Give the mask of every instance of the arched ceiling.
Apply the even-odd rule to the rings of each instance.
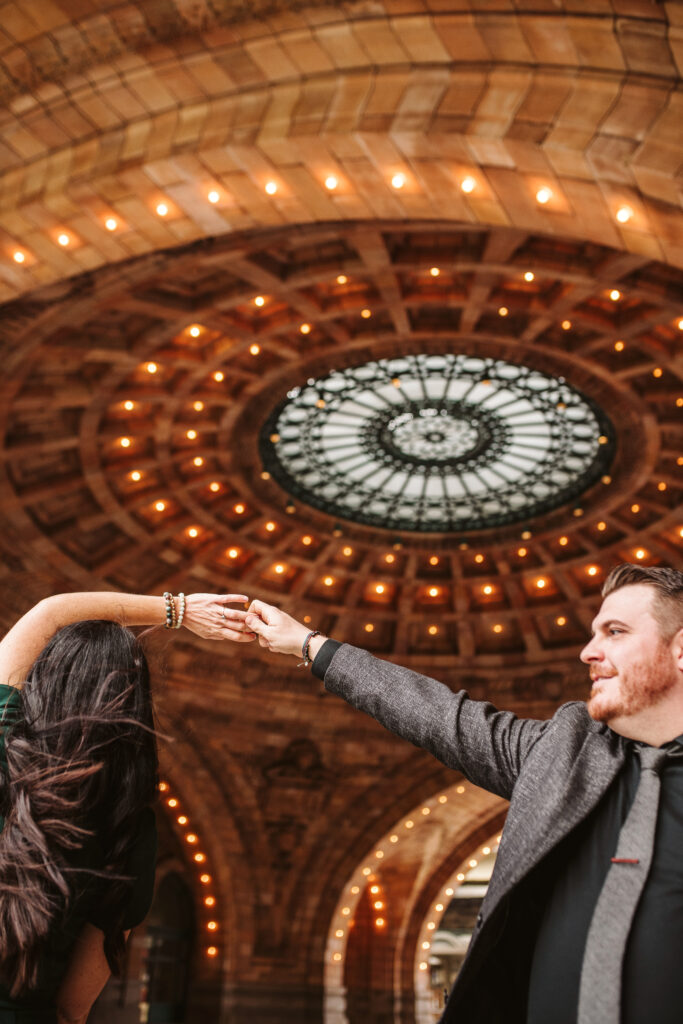
[[[316,626],[526,714],[545,716],[561,699],[586,696],[586,672],[576,661],[609,566],[621,560],[682,564],[683,218],[681,210],[683,5],[642,0],[378,0],[294,3],[223,0],[47,0],[25,5],[16,0],[0,6],[0,570],[3,626],[48,592],[72,588],[237,590],[283,604]],[[227,650],[174,635],[161,658],[170,683],[160,697],[164,726],[179,742],[164,751],[164,771],[216,864],[234,1020],[252,1020],[259,999],[282,1008],[296,989],[314,1009],[290,1018],[320,1020],[325,937],[338,895],[359,859],[404,813],[452,784],[452,773],[312,686],[304,671],[253,648]],[[419,535],[352,524],[310,507],[264,476],[258,433],[290,388],[336,369],[408,352],[468,354],[559,375],[604,411],[614,429],[614,455],[599,480],[559,508],[493,529]],[[318,759],[317,775],[293,763],[282,785],[271,782],[303,737]],[[411,977],[417,920],[403,951],[405,978]],[[240,920],[237,908],[247,900],[255,912]]]

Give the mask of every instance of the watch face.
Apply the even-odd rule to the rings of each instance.
[[[308,380],[291,390],[266,421],[259,437],[264,466],[289,494],[337,518],[391,530],[459,533],[525,521],[574,500],[605,473],[614,455],[614,429],[604,412],[563,378],[551,376],[527,366],[467,354],[414,354],[369,362]]]

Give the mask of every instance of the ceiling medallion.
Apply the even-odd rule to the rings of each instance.
[[[604,411],[560,377],[553,377],[528,366],[461,354],[416,354],[374,361],[332,372],[290,390],[262,427],[259,444],[264,466],[289,494],[337,518],[391,530],[458,533],[522,522],[569,502],[597,481],[611,463],[614,452],[614,430]]]

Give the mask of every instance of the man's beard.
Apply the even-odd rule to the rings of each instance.
[[[587,707],[589,714],[597,721],[606,723],[617,718],[633,716],[653,706],[672,689],[676,682],[675,674],[671,672],[670,666],[663,656],[657,656],[653,662],[641,668],[631,667],[620,677],[618,688],[608,693],[602,691],[588,698]]]

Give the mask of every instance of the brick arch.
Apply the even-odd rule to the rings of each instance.
[[[678,29],[665,23],[660,5],[648,5],[645,18],[479,12],[418,14],[423,5],[404,4],[399,15],[389,3],[372,15],[361,6],[342,11],[334,5],[312,5],[309,17],[275,13],[267,28],[257,21],[196,36],[181,11],[168,45],[157,46],[153,26],[147,25],[147,47],[134,42],[104,57],[91,74],[69,79],[69,64],[33,99],[25,93],[8,118],[0,177],[0,245],[6,260],[15,245],[23,245],[31,256],[25,267],[6,265],[0,283],[0,302],[43,283],[190,240],[258,226],[365,217],[435,218],[504,225],[593,240],[682,266],[683,220],[678,204],[676,135],[682,104],[675,58]],[[550,184],[555,197],[541,209],[533,198],[539,184]],[[477,177],[478,189],[466,198],[457,186],[464,173]],[[624,201],[634,209],[634,220],[621,227],[613,216]],[[59,230],[71,231],[77,243],[65,252],[54,240]],[[171,213],[163,222],[152,210],[160,197],[170,204]],[[102,219],[113,212],[124,228],[110,235]],[[332,196],[322,183],[328,173],[338,174],[340,186]],[[271,200],[262,189],[271,175],[279,183],[279,193]],[[407,175],[399,195],[388,182],[395,170]],[[205,198],[208,187],[218,188],[222,199],[213,207]]]
[[[336,892],[337,905],[329,919],[324,964],[325,987],[324,1024],[355,1024],[364,1019],[379,1019],[379,1014],[392,1013],[407,1024],[413,1021],[415,955],[420,928],[435,897],[468,854],[502,825],[508,803],[460,780],[453,783],[451,773],[441,773],[449,782],[440,789],[431,787],[416,806],[404,804],[405,812],[397,817],[395,812],[387,832],[380,836],[356,863]],[[385,926],[376,929],[367,888],[373,883],[380,886]]]

